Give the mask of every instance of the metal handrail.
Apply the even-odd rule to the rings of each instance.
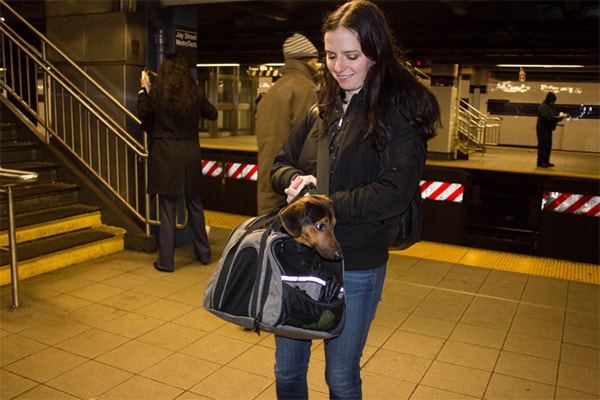
[[[500,130],[502,121],[502,117],[490,117],[488,116],[486,120],[486,126],[485,124],[486,134],[486,144],[490,144],[497,145],[500,133]]]
[[[419,68],[410,66],[412,69],[415,75],[421,82],[425,82],[426,84],[430,84],[431,78],[429,75],[420,69]]]
[[[45,64],[44,67],[49,69],[53,67],[47,59],[48,49],[61,56],[59,57],[79,74],[85,78],[86,83],[90,84],[107,98],[115,106],[128,117],[140,124],[139,118],[125,107],[101,85],[89,75],[76,63],[58,47],[48,39],[7,4],[5,0],[0,0],[0,5],[5,8],[31,31],[41,41],[42,49],[40,54],[41,58]],[[21,37],[6,24],[3,17],[0,21],[4,27],[12,33],[13,40]],[[28,42],[23,40],[18,40],[21,44],[22,48],[27,48],[34,52],[39,51]],[[137,146],[143,150],[143,145],[140,143],[128,133],[124,131],[125,135],[129,137],[133,145]],[[67,78],[61,75],[64,81],[68,82]]]
[[[473,148],[480,151],[484,155],[486,151],[486,137],[488,129],[488,117],[470,104],[463,100],[460,100],[458,108],[457,119],[457,145],[467,149],[467,150]]]
[[[139,141],[124,128],[129,125],[140,126],[140,120],[65,54],[9,6],[5,0],[0,0],[3,16],[0,20],[0,49],[1,53],[0,88],[4,93],[0,99],[6,106],[22,116],[24,110],[27,114],[21,118],[32,120],[38,134],[47,142],[53,137],[67,150],[141,223],[145,226],[146,234],[150,234],[150,226],[159,224],[158,219],[150,219],[150,199],[146,191],[148,153],[145,136]],[[22,24],[21,28],[29,30],[39,41],[41,49],[37,49],[19,36],[6,20],[7,11],[11,16],[11,22]],[[99,92],[115,111],[117,118],[111,115],[93,101],[87,93],[91,88]],[[72,79],[68,79],[47,56],[48,52],[77,75],[77,79],[83,82],[82,86],[75,85]],[[38,105],[38,95],[42,101]]]
[[[16,243],[16,229],[14,217],[14,213],[13,186],[20,184],[37,181],[38,177],[38,173],[21,170],[7,169],[0,167],[0,178],[2,178],[2,185],[0,192],[7,194],[8,237],[8,248],[0,247],[0,250],[8,250],[10,254],[10,268],[11,284],[12,302],[11,309],[16,310],[20,305],[18,282],[17,254]],[[8,179],[10,183],[4,183],[4,179]]]

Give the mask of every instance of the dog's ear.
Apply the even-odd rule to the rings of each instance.
[[[316,199],[316,203],[322,206],[324,210],[327,210],[327,214],[326,216],[333,220],[334,216],[334,208],[333,203],[329,197],[325,195],[313,195],[311,196],[315,201]]]
[[[300,236],[302,229],[302,225],[305,215],[306,209],[302,202],[297,201],[283,208],[279,214],[279,217],[283,227],[291,237],[296,237]]]
[[[328,208],[333,209],[333,203],[329,197],[325,195],[319,194],[315,194],[310,197],[312,197],[319,202],[327,206]]]

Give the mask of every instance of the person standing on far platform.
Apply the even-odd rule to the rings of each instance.
[[[558,123],[568,116],[567,114],[560,112],[561,113],[556,112],[554,105],[557,99],[556,95],[550,91],[546,96],[545,100],[538,106],[538,115],[536,128],[538,143],[538,150],[537,167],[546,168],[554,167],[554,164],[550,162],[550,156],[552,145],[552,134]]]
[[[285,203],[285,199],[280,195],[275,193],[271,187],[270,174],[274,159],[287,137],[292,125],[310,109],[317,102],[317,89],[316,80],[318,76],[317,67],[318,52],[315,46],[304,36],[298,33],[294,33],[283,42],[283,54],[285,62],[282,71],[283,76],[265,93],[257,104],[255,129],[258,151],[258,170],[257,193],[258,214],[261,215],[276,211]]]
[[[218,119],[218,111],[208,100],[200,86],[194,82],[187,63],[182,56],[175,54],[168,54],[160,67],[155,84],[151,86],[147,75],[144,71],[140,80],[141,88],[138,92],[137,113],[151,139],[149,150],[148,171],[148,193],[158,194],[160,224],[158,238],[158,257],[153,267],[163,272],[173,272],[176,229],[176,213],[178,198],[185,196],[194,251],[199,263],[208,264],[211,258],[211,250],[206,230],[203,206],[201,196],[202,157],[198,135],[199,122],[201,117],[213,120]]]

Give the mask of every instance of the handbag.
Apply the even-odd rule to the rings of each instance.
[[[391,249],[396,250],[403,250],[407,249],[416,243],[420,241],[421,235],[421,208],[423,201],[421,194],[420,186],[417,187],[406,210],[400,216],[396,234],[390,246]],[[381,155],[383,163],[388,162],[390,157],[388,152],[384,151]]]
[[[410,247],[420,241],[421,221],[421,206],[423,201],[421,197],[420,187],[418,188],[405,212],[401,215],[396,236],[390,247],[395,250],[404,250]]]

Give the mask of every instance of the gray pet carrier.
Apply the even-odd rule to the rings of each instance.
[[[345,299],[343,285],[343,260],[333,261],[324,259],[312,249],[297,242],[287,234],[281,231],[277,213],[248,219],[233,230],[228,239],[226,246],[204,293],[203,308],[225,320],[260,333],[261,330],[296,339],[327,339],[339,335],[343,329],[345,318]]]

